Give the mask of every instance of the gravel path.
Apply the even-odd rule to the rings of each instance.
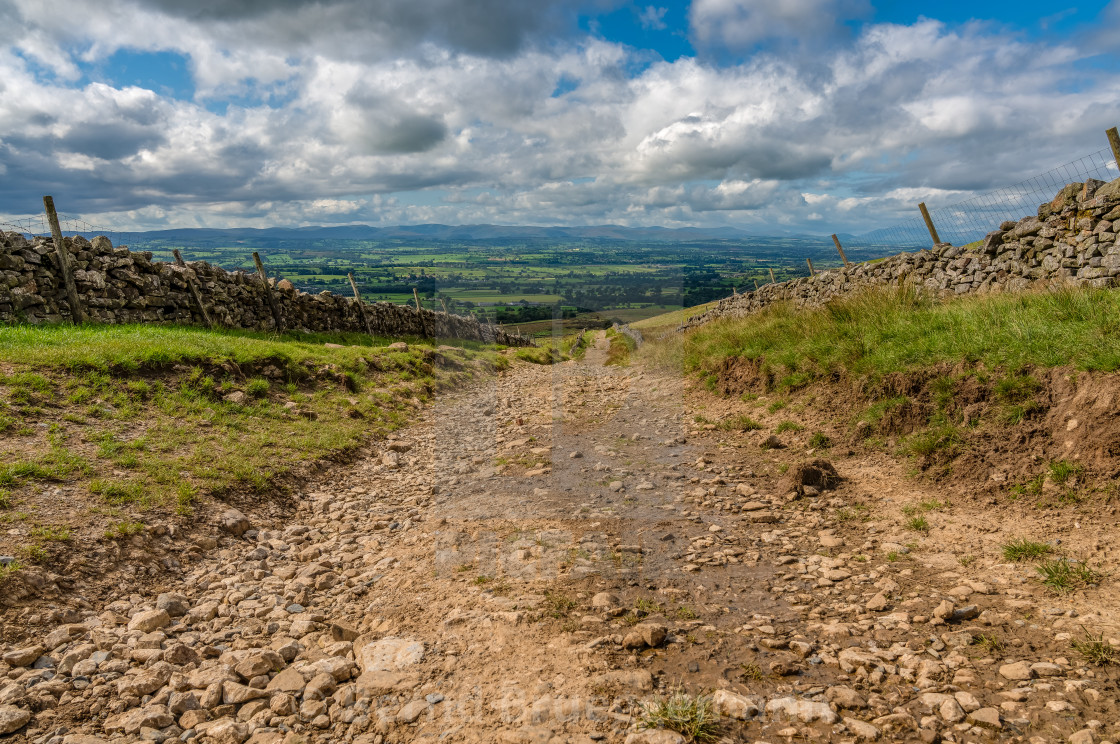
[[[812,470],[793,478],[807,453],[787,451],[788,473],[773,468],[774,454],[726,432],[697,430],[696,397],[681,380],[638,367],[604,367],[605,338],[581,360],[548,367],[521,364],[492,380],[443,398],[367,460],[304,487],[297,511],[286,520],[227,515],[228,535],[206,560],[193,564],[176,592],[123,598],[56,628],[35,644],[0,648],[0,739],[56,744],[132,741],[264,742],[568,742],[681,743],[677,733],[640,729],[641,702],[680,690],[708,694],[720,716],[722,741],[1010,741],[1095,743],[1120,740],[1116,666],[1090,667],[1070,646],[1086,632],[1120,635],[1114,594],[1087,600],[1045,594],[1029,566],[1001,563],[983,524],[962,524],[959,540],[978,545],[974,563],[897,527],[898,503],[936,497],[865,463],[836,463],[843,481],[815,488]]]

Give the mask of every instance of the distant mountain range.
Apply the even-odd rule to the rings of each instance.
[[[568,240],[654,242],[716,241],[757,239],[763,236],[735,228],[699,228],[629,227],[614,225],[563,227],[484,225],[468,225],[454,226],[434,224],[384,227],[354,225],[329,227],[271,228],[236,228],[226,229],[186,228],[136,233],[135,240],[191,243],[220,241],[225,242],[272,240],[314,240],[318,239],[387,241],[392,240],[463,241],[526,240]],[[821,238],[809,236],[797,237],[765,236],[774,240],[810,240],[815,242]]]

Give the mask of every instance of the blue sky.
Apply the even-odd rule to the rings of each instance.
[[[268,3],[232,0],[59,0],[45,19],[36,0],[0,0],[0,24],[12,30],[0,44],[0,221],[34,213],[43,193],[53,193],[63,210],[120,229],[190,226],[441,223],[695,225],[741,227],[761,233],[861,232],[909,217],[917,200],[943,206],[1021,179],[1105,147],[1103,129],[1120,124],[1120,0],[1061,8],[1041,2],[876,2],[872,0],[537,0],[278,0]]]

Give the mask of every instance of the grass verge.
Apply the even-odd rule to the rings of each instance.
[[[13,545],[34,564],[50,562],[90,541],[139,535],[154,518],[188,520],[200,501],[213,494],[235,499],[269,498],[286,477],[310,463],[344,457],[370,438],[380,436],[408,422],[411,412],[439,389],[509,364],[505,357],[475,343],[438,351],[432,341],[411,341],[406,348],[389,348],[390,340],[352,334],[271,334],[178,327],[126,326],[0,326],[0,520],[14,532]]]

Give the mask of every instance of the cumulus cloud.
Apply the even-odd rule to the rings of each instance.
[[[868,228],[909,213],[908,194],[932,194],[928,201],[1004,185],[1103,146],[1100,132],[1120,119],[1120,80],[1079,64],[1093,49],[1034,42],[981,26],[950,28],[938,22],[868,25],[854,38],[837,43],[809,70],[797,56],[770,47],[730,64],[703,57],[654,62],[622,43],[550,30],[584,4],[555,2],[539,6],[508,0],[390,0],[358,7],[349,0],[219,3],[164,0],[59,1],[65,29],[54,14],[40,22],[29,0],[0,0],[0,19],[14,19],[23,31],[0,43],[0,215],[37,211],[40,194],[54,192],[65,209],[143,224],[245,224],[345,222],[724,224],[757,226],[758,231],[821,222],[820,231]],[[693,0],[692,31],[719,45],[755,45],[772,35],[822,34],[863,7],[845,0]],[[193,100],[182,100],[138,87],[83,80],[80,71],[112,54],[125,43],[140,51],[174,50],[188,57],[195,89]],[[456,12],[491,16],[504,32],[451,25]],[[29,39],[45,40],[36,54],[57,59],[48,70],[27,48]],[[648,20],[664,21],[660,7],[647,6]]]

